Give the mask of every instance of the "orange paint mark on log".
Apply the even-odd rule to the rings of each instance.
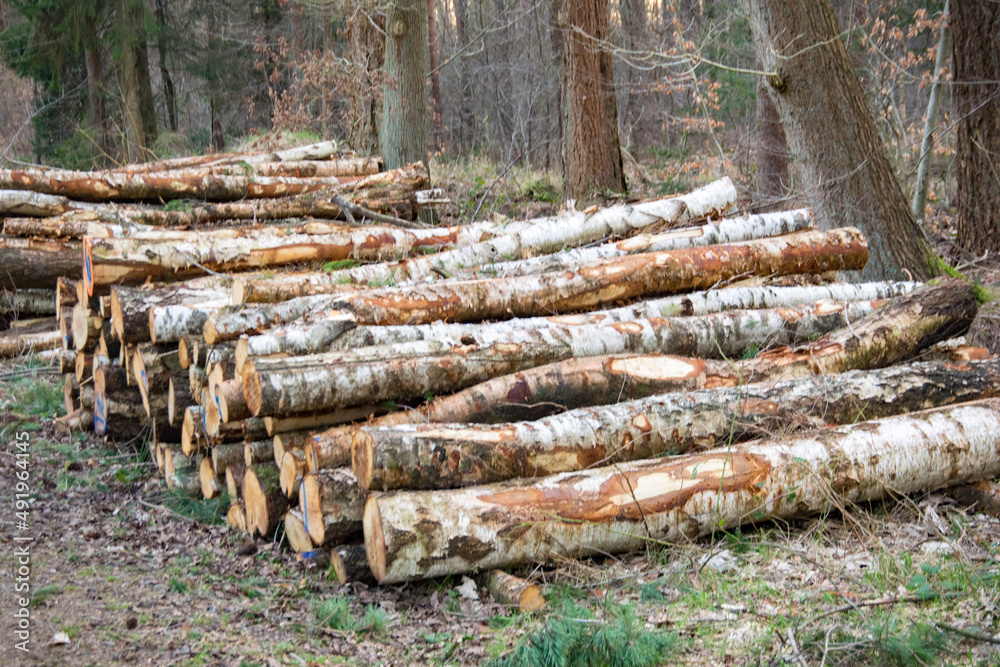
[[[771,465],[767,458],[740,452],[724,454],[690,456],[658,466],[612,474],[601,485],[595,485],[589,477],[574,476],[551,486],[515,489],[479,496],[480,501],[501,506],[530,508],[534,512],[570,520],[606,522],[617,519],[638,520],[646,515],[667,512],[681,507],[698,493],[732,493],[744,491],[754,492],[770,473]]]

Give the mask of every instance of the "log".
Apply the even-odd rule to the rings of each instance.
[[[279,480],[282,491],[288,496],[293,497],[298,492],[302,480],[309,469],[302,450],[288,450],[283,452],[279,465]]]
[[[190,385],[188,377],[179,376],[175,374],[171,376],[168,384],[167,413],[167,422],[172,425],[177,425],[183,414],[183,410],[194,403],[190,390]]]
[[[136,385],[139,389],[147,416],[152,416],[150,396],[159,395],[167,396],[171,379],[176,375],[179,381],[187,374],[180,367],[177,355],[177,349],[149,343],[137,346],[131,357],[131,368]],[[167,415],[168,401],[160,401],[164,410],[163,415]]]
[[[426,168],[418,163],[403,168],[357,179],[319,178],[263,177],[244,175],[213,175],[197,170],[147,174],[36,169],[0,170],[0,188],[23,190],[69,197],[85,201],[162,201],[185,198],[225,201],[259,198],[270,198],[331,190],[356,200],[379,199],[378,195],[397,196],[400,191],[411,193],[426,186],[428,179]]]
[[[802,232],[782,237],[729,245],[640,254],[586,265],[575,272],[472,281],[451,281],[391,289],[377,289],[332,297],[304,297],[273,305],[258,306],[237,311],[222,309],[209,318],[203,330],[205,339],[210,342],[229,339],[320,311],[340,310],[353,315],[358,324],[422,324],[437,320],[474,321],[591,309],[617,301],[661,293],[705,289],[740,275],[775,275],[857,269],[867,261],[867,247],[861,233],[851,227],[827,232]]]
[[[270,462],[273,461],[273,440],[269,439],[250,442],[244,442],[244,461],[248,468],[258,463]]]
[[[53,316],[62,311],[57,306],[57,292],[50,288],[26,288],[13,291],[4,290],[0,291],[0,313],[14,319],[28,315],[41,316]]]
[[[202,494],[205,499],[212,499],[218,497],[221,493],[223,489],[224,480],[217,475],[212,461],[212,457],[207,456],[203,456],[200,462],[199,473],[200,485]]]
[[[329,568],[338,582],[342,584],[355,583],[355,582],[373,586],[376,582],[368,563],[365,548],[363,544],[344,544],[335,546],[330,550],[330,564]]]
[[[512,226],[512,231],[488,240],[429,256],[413,258],[389,264],[375,264],[316,276],[311,281],[288,285],[286,289],[274,283],[271,293],[251,295],[251,300],[273,302],[299,296],[330,293],[342,291],[341,283],[375,284],[396,283],[442,275],[449,276],[462,267],[479,266],[496,262],[501,257],[524,257],[557,252],[565,248],[593,242],[609,237],[621,237],[653,224],[678,224],[694,218],[717,215],[729,207],[736,200],[737,192],[731,181],[725,178],[686,195],[632,205],[617,205],[592,213],[574,212],[553,218]],[[707,244],[736,236],[731,233],[724,237],[714,229],[698,231]],[[234,291],[234,303],[242,303],[238,293]],[[693,238],[697,233],[687,232],[687,238]],[[588,259],[592,261],[603,257],[599,255]]]
[[[226,522],[228,527],[236,532],[243,533],[247,533],[247,523],[245,509],[238,503],[230,505],[227,513]]]
[[[459,490],[373,494],[367,501],[364,519],[366,552],[375,577],[383,584],[409,580],[644,548],[650,539],[671,542],[687,540],[755,521],[785,520],[852,503],[970,483],[1000,474],[1000,400],[990,400],[826,430],[791,440],[762,441],[685,456],[643,461],[543,478]]]
[[[546,601],[539,586],[501,570],[490,570],[482,575],[481,580],[491,598],[496,602],[521,612],[540,611],[545,607]]]
[[[103,319],[94,313],[82,303],[78,303],[72,308],[71,330],[73,346],[77,351],[90,352],[97,347],[99,338],[105,325]]]
[[[314,472],[304,475],[299,492],[299,507],[303,517],[306,529],[316,546],[321,546],[341,543],[360,532],[366,493],[359,487],[351,470],[347,467]]]
[[[152,162],[129,164],[117,168],[112,171],[123,173],[149,173],[202,166],[251,165],[268,162],[336,159],[339,154],[335,141],[325,141],[268,153],[238,153],[220,154],[216,153],[159,160]]]
[[[225,475],[227,493],[231,504],[236,504],[240,499],[240,490],[242,486],[242,482],[245,475],[246,468],[242,461],[226,468]]]
[[[982,480],[971,484],[953,487],[949,490],[949,494],[958,502],[973,511],[980,512],[996,517],[1000,516],[1000,485],[990,480]]]
[[[312,552],[315,547],[305,528],[301,513],[298,509],[292,508],[287,511],[284,518],[285,536],[288,541],[289,545],[296,553],[303,554]]]
[[[170,449],[166,450],[164,475],[168,488],[181,490],[187,495],[194,497],[202,495],[200,472],[201,457],[187,457]]]
[[[247,528],[250,533],[265,536],[273,534],[283,518],[288,505],[287,496],[280,491],[276,466],[269,464],[257,464],[246,469],[241,488],[241,492],[246,511]]]
[[[228,294],[225,289],[217,288],[189,287],[183,284],[166,287],[145,286],[136,288],[115,285],[111,289],[111,310],[115,336],[124,343],[156,342],[166,343],[179,341],[182,335],[199,334],[209,314],[227,303]]]
[[[196,335],[182,335],[178,341],[178,357],[181,368],[186,369],[193,365],[197,364],[197,347],[201,338],[200,332]]]
[[[74,277],[80,274],[80,254],[82,247],[80,242],[17,238],[0,236],[0,264],[4,269],[0,274],[0,289],[46,288],[51,289],[59,277]]]
[[[339,409],[331,412],[299,413],[284,417],[266,416],[262,418],[268,436],[276,436],[283,433],[289,433],[326,428],[333,425],[365,419],[373,415],[384,413],[386,409],[382,406],[363,406],[354,408]]]
[[[567,359],[630,352],[660,351],[701,357],[738,356],[761,345],[798,342],[845,325],[874,310],[873,303],[836,304],[827,302],[810,306],[762,311],[737,311],[694,318],[664,318],[591,326],[568,326],[510,332],[477,346],[474,339],[419,342],[318,355],[271,360],[254,358],[244,366],[242,383],[247,404],[253,414],[278,416],[294,412],[328,410],[453,391],[508,374],[517,373]],[[438,354],[419,354],[438,349]]]
[[[244,420],[252,415],[246,403],[242,387],[242,378],[238,376],[232,379],[221,382],[216,385],[216,400],[220,413],[222,423]]]
[[[830,424],[849,424],[861,419],[882,417],[999,395],[1000,361],[986,361],[958,364],[939,362],[844,373],[834,380],[824,375],[740,385],[738,375],[725,378],[723,387],[660,395],[640,400],[571,411],[536,421],[487,426],[470,424],[432,424],[360,429],[353,440],[353,467],[360,486],[373,490],[451,488],[524,477],[536,477],[612,463],[715,447],[752,438]],[[699,360],[675,360],[674,371],[693,371],[694,379],[715,379],[698,370]]]
[[[439,340],[450,338],[460,341],[471,338],[479,344],[507,332],[563,326],[607,324],[622,321],[679,316],[698,316],[729,310],[774,308],[800,305],[824,300],[839,301],[870,301],[890,298],[912,291],[919,283],[834,284],[821,286],[729,288],[643,301],[628,306],[576,315],[524,318],[488,323],[436,323],[424,325],[386,326],[358,326],[350,318],[340,315],[322,318],[314,322],[295,322],[287,326],[271,329],[255,336],[243,337],[236,343],[236,371],[241,374],[248,358],[256,356],[298,356],[352,349],[368,346],[389,345],[426,340]]]
[[[312,438],[313,433],[309,431],[294,431],[286,433],[280,433],[273,436],[273,452],[276,463],[280,466],[285,452],[294,452],[296,457],[304,458],[304,452],[306,444]]]
[[[139,284],[150,278],[158,281],[203,275],[206,271],[235,272],[312,261],[355,260],[377,262],[400,259],[445,245],[450,239],[467,237],[461,230],[445,229],[414,231],[385,227],[350,230],[338,233],[320,234],[294,233],[296,229],[268,227],[261,229],[238,228],[211,232],[160,232],[136,233],[126,237],[96,238],[88,235],[83,241],[84,261],[89,270],[83,274],[89,293],[113,284]],[[262,290],[269,281],[259,280],[251,284],[260,283]],[[228,291],[221,300],[228,302],[230,297]]]
[[[0,334],[0,358],[9,358],[29,354],[37,354],[44,351],[61,349],[64,340],[60,330],[56,330],[37,333],[22,333],[17,330],[10,330]],[[51,324],[56,325],[55,320]]]

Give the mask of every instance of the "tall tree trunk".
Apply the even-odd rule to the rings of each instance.
[[[437,24],[435,4],[435,0],[427,0],[429,57],[429,65],[431,73],[432,102],[431,137],[434,149],[439,149],[442,141],[443,109],[440,76],[437,70],[439,63],[439,48],[437,32]]]
[[[383,14],[374,11],[375,7],[373,0],[352,0],[347,11],[347,40],[348,58],[353,68],[353,76],[349,92],[351,112],[348,142],[351,148],[362,154],[371,154],[378,151],[378,107],[374,79],[383,67],[385,42]]]
[[[959,119],[957,141],[957,220],[959,245],[976,252],[1000,251],[1000,4],[993,2],[957,2],[951,8],[953,23],[953,56],[954,76],[953,97],[956,115]]]
[[[136,77],[140,111],[145,138],[148,146],[156,140],[158,133],[156,113],[149,66],[147,42],[146,44],[144,33],[142,39],[136,50]]]
[[[862,274],[865,279],[928,278],[934,271],[934,258],[898,184],[846,50],[829,0],[745,0],[759,62],[773,74],[768,77],[769,91],[783,123],[791,151],[799,157],[809,197],[821,228],[836,228],[850,220],[861,228],[870,244],[870,259]]]
[[[219,97],[220,81],[210,79],[209,84],[211,88],[210,97],[210,132],[212,149],[216,152],[223,152],[225,148],[225,140],[222,122],[219,113],[221,105],[221,101]],[[208,31],[209,35],[208,44],[209,53],[216,55],[219,51],[219,41],[217,35],[217,18],[214,11],[210,9],[208,17]]]
[[[427,160],[427,96],[426,83],[428,68],[428,28],[427,5],[425,0],[392,0],[387,7],[386,16],[385,85],[383,97],[383,114],[379,137],[380,146],[386,168],[393,169],[409,163]]]
[[[167,64],[167,0],[156,0],[156,14],[159,27],[157,38],[157,46],[159,61],[159,66],[170,131],[175,133],[178,129],[177,118],[175,88]]]
[[[476,135],[475,128],[475,117],[472,102],[469,77],[469,67],[465,58],[459,57],[455,63],[459,79],[460,97],[458,137],[458,146],[460,151],[465,152],[466,148],[474,141]],[[469,43],[469,37],[467,7],[466,0],[454,0],[454,9],[456,28],[457,49],[462,49],[467,47]]]
[[[611,54],[600,45],[608,36],[608,0],[580,0],[563,4],[560,14],[563,30],[563,166],[564,196],[584,198],[594,191],[624,192],[626,188],[619,140]]]
[[[146,146],[136,80],[136,61],[134,48],[128,45],[122,47],[120,63],[121,85],[125,119],[125,160],[129,162],[138,162],[146,159]]]
[[[788,163],[788,150],[785,132],[776,108],[769,95],[766,82],[762,78],[757,84],[755,150],[756,182],[757,191],[754,210],[761,212],[778,209],[788,190],[790,182]]]
[[[645,0],[619,0],[619,6],[625,47],[633,54],[637,53],[644,48],[647,19],[647,9]],[[633,144],[635,140],[631,129],[637,122],[642,113],[637,104],[641,98],[642,77],[640,70],[627,64],[624,79],[627,88],[624,97],[624,108],[622,114],[622,124],[625,133],[624,142],[628,145]]]

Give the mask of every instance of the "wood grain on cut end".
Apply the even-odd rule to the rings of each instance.
[[[370,568],[377,581],[381,584],[386,574],[386,564],[385,560],[386,550],[380,510],[378,504],[378,499],[374,496],[370,496],[366,502],[363,519],[365,548]]]
[[[234,354],[235,371],[237,375],[241,375],[249,358],[249,341],[247,337],[243,336],[236,343]]]
[[[306,466],[305,462],[290,451],[286,451],[282,456],[279,475],[280,485],[281,490],[290,498],[296,494],[306,471]]]
[[[305,474],[302,479],[299,494],[299,502],[305,524],[306,529],[315,544],[322,544],[325,538],[325,531],[318,479],[315,474]]]
[[[240,532],[247,532],[247,524],[245,512],[238,504],[232,504],[227,513],[226,521],[228,526],[233,529]]]
[[[254,362],[251,360],[246,364],[242,373],[242,383],[244,396],[250,413],[255,416],[261,416],[260,413],[262,405],[262,388],[260,382],[260,378],[254,367]]]
[[[243,480],[241,491],[246,513],[247,529],[251,534],[258,532],[261,520],[266,514],[266,502],[260,483],[255,471],[251,468],[247,468]]]
[[[204,456],[201,461],[199,471],[202,492],[204,499],[212,499],[218,496],[221,491],[220,485],[212,463],[212,458],[208,456]]]
[[[368,564],[366,551],[364,545],[354,544],[345,544],[332,549],[330,555],[330,567],[338,581],[342,584],[357,582],[368,584],[376,584],[375,579]]]
[[[298,553],[304,553],[311,552],[314,548],[313,542],[305,528],[300,511],[292,509],[288,511],[284,516],[285,535],[292,549]]]
[[[352,468],[360,486],[367,490],[371,488],[373,473],[373,452],[374,440],[371,435],[360,429],[352,438],[351,450]]]

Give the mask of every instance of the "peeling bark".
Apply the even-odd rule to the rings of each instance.
[[[361,489],[349,468],[339,468],[309,473],[303,477],[299,494],[299,507],[303,517],[306,529],[314,544],[318,546],[341,543],[360,532],[366,494]]]
[[[860,268],[867,259],[866,243],[857,230],[849,228],[827,232],[807,232],[737,244],[633,255],[586,265],[576,272],[499,279],[453,282],[367,291],[348,295],[305,297],[278,304],[218,312],[207,320],[203,334],[209,343],[233,338],[311,314],[338,309],[353,315],[358,324],[421,324],[436,321],[472,321],[591,309],[617,301],[656,294],[708,288],[737,276],[809,273]]]
[[[707,535],[750,522],[783,519],[826,511],[839,502],[857,502],[969,483],[1000,474],[1000,400],[990,400],[827,430],[791,440],[764,441],[693,455],[624,464],[594,470],[453,491],[409,492],[370,496],[364,518],[366,550],[372,570],[381,584],[589,555],[615,553],[642,548],[652,539],[671,542]]]

